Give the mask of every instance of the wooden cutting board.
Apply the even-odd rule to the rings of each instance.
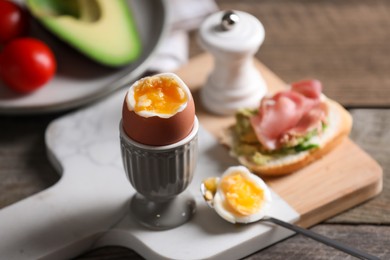
[[[382,191],[382,170],[378,163],[348,138],[341,145],[319,160],[301,170],[286,176],[266,179],[267,184],[295,209],[301,216],[298,224],[304,227],[309,227],[371,198]],[[195,98],[197,115],[202,125],[217,137],[223,129],[234,123],[234,116],[226,117],[213,115],[204,110],[199,99],[198,90],[202,87],[213,67],[213,58],[208,54],[203,54],[194,58],[185,66],[176,72],[192,90]],[[275,92],[284,89],[287,84],[262,64],[255,59],[255,64],[265,79],[270,92]]]

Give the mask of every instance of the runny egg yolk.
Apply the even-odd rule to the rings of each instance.
[[[226,202],[233,210],[242,215],[247,216],[258,212],[261,207],[264,200],[264,192],[262,188],[258,186],[253,182],[244,177],[238,172],[224,177],[221,181],[221,188],[225,196]]]
[[[134,89],[134,95],[135,103],[134,112],[147,111],[156,113],[161,114],[167,114],[171,115],[176,113],[181,106],[187,102],[187,97],[183,89],[179,87],[178,83],[175,79],[167,77],[150,77],[139,81],[139,83]]]

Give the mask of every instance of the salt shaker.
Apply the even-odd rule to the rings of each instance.
[[[202,47],[213,55],[214,59],[214,68],[201,91],[201,100],[205,108],[211,112],[220,115],[232,115],[240,108],[253,108],[258,106],[262,97],[266,94],[267,88],[264,80],[261,74],[255,67],[253,61],[253,56],[258,50],[264,40],[265,34],[264,27],[258,19],[247,13],[239,11],[222,11],[211,15],[203,22],[199,30],[199,42]]]

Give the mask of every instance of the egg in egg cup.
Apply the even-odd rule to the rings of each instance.
[[[190,91],[183,81],[173,73],[164,73],[142,79],[134,83],[127,92],[123,107],[122,119],[120,123],[120,138],[122,158],[125,171],[130,182],[137,192],[133,197],[131,203],[131,212],[142,225],[154,230],[162,230],[174,228],[187,222],[195,212],[196,204],[192,194],[184,192],[192,180],[195,169],[198,153],[198,134],[199,124],[195,114],[194,102]]]

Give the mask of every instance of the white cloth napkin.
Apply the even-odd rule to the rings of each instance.
[[[150,71],[164,72],[173,71],[177,69],[188,61],[189,55],[188,49],[189,47],[189,42],[188,35],[189,31],[197,29],[205,18],[212,13],[217,11],[218,8],[214,0],[167,0],[169,10],[170,9],[169,13],[172,17],[169,17],[170,25],[170,31],[157,50],[153,58],[149,67]]]

